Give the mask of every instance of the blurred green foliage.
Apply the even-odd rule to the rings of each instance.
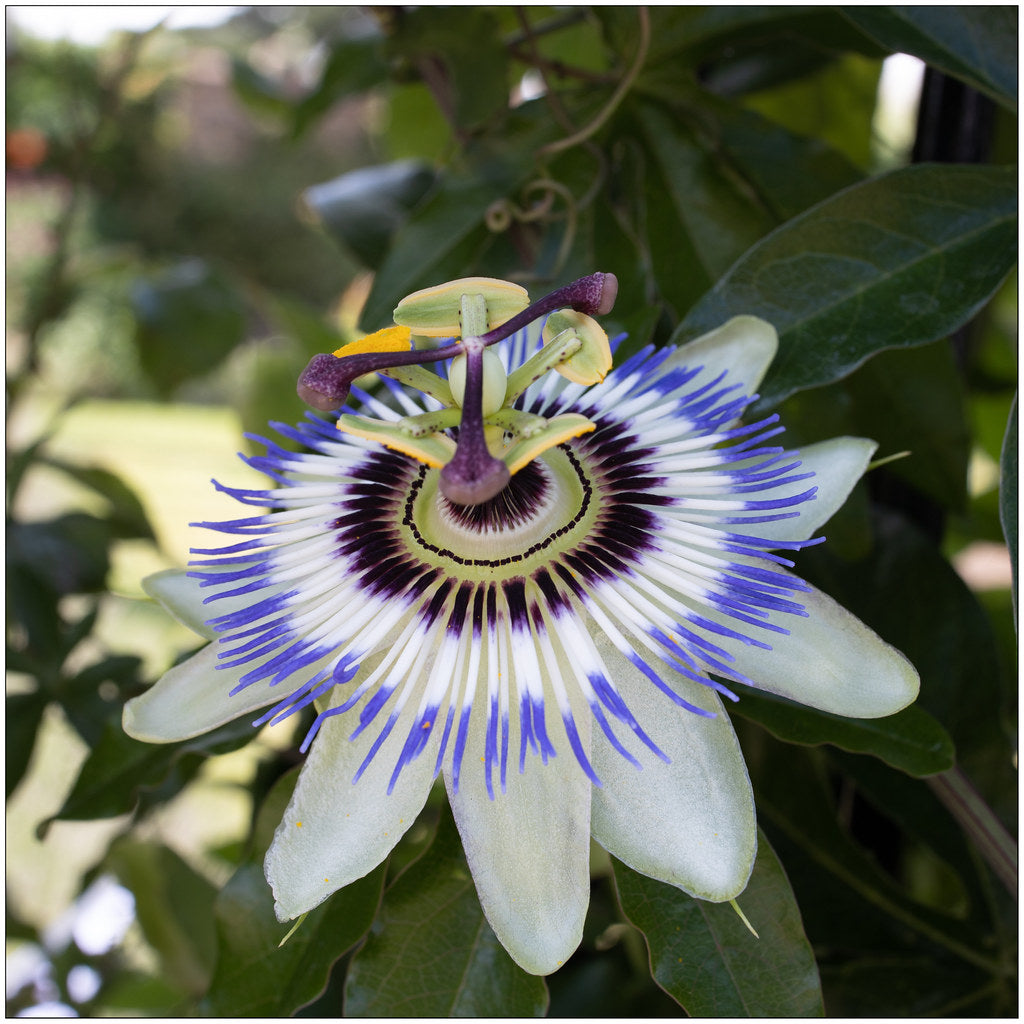
[[[420,1014],[664,1016],[693,1013],[1010,1016],[1016,1006],[1015,827],[1016,630],[1005,554],[991,583],[977,575],[991,544],[1009,544],[1016,573],[1016,167],[1016,11],[1011,8],[668,7],[250,8],[218,28],[117,36],[98,50],[42,43],[16,32],[8,46],[8,610],[7,793],[13,800],[48,769],[40,753],[57,720],[73,729],[80,758],[53,811],[34,819],[52,845],[61,822],[112,819],[98,853],[81,863],[71,921],[95,878],[112,875],[135,894],[136,925],[101,952],[52,929],[61,906],[34,910],[16,891],[31,875],[32,838],[12,835],[8,938],[42,957],[8,1000],[8,1013],[59,998],[82,1014]],[[539,292],[598,269],[617,273],[621,289],[611,326],[630,332],[626,349],[690,337],[739,311],[775,322],[783,345],[760,405],[779,409],[795,444],[846,432],[876,437],[883,460],[829,526],[830,545],[804,553],[798,569],[908,654],[923,677],[919,705],[882,723],[849,722],[745,693],[736,717],[765,832],[753,883],[740,902],[762,934],[756,957],[741,954],[747,934],[727,907],[709,907],[595,854],[590,917],[581,950],[548,980],[525,976],[500,949],[482,917],[448,814],[433,801],[388,865],[317,908],[284,948],[259,866],[299,756],[289,741],[252,744],[244,720],[185,744],[146,747],[120,732],[120,708],[183,648],[177,632],[157,641],[102,623],[141,623],[141,594],[108,593],[112,565],[131,551],[162,562],[150,516],[161,495],[138,495],[112,471],[119,438],[87,464],[54,453],[67,413],[97,398],[233,405],[248,429],[301,415],[293,381],[310,356],[384,324],[402,294],[445,279],[480,274],[518,280]],[[884,57],[901,50],[929,63],[916,152],[938,139],[964,141],[949,163],[918,166],[879,136],[877,82]],[[167,822],[177,805],[218,788],[244,794],[249,827],[189,847]],[[439,937],[416,922],[443,905],[450,973],[421,982]],[[99,979],[87,995],[70,980],[84,965]],[[204,452],[194,452],[197,489],[205,486]],[[217,763],[241,774],[216,784]]]

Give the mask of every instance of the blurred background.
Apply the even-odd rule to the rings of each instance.
[[[225,734],[200,747],[142,755],[118,733],[119,708],[197,641],[141,592],[143,575],[188,561],[189,522],[233,517],[235,504],[208,484],[210,476],[239,487],[260,483],[235,453],[259,449],[242,435],[302,416],[293,382],[309,358],[377,327],[400,294],[464,269],[555,284],[600,268],[629,240],[626,220],[587,221],[556,187],[543,186],[512,212],[497,199],[524,182],[507,169],[552,126],[553,113],[527,117],[550,77],[608,95],[635,51],[635,18],[601,20],[586,9],[529,8],[529,24],[549,26],[536,39],[514,8],[464,9],[464,23],[401,24],[394,9],[299,7],[8,7],[6,44],[8,481],[7,1004],[9,1015],[124,1015],[186,1012],[208,991],[215,944],[208,906],[236,869],[259,802],[282,763],[294,763],[291,727]],[[622,324],[637,341],[664,339],[708,284],[769,228],[840,187],[915,159],[924,64],[825,20],[794,37],[826,42],[789,51],[774,65],[743,35],[737,21],[707,34],[693,62],[720,59],[701,80],[715,101],[816,142],[822,185],[798,195],[776,180],[771,212],[726,241],[709,232],[712,257],[690,283],[669,285],[656,271],[666,247],[653,236],[623,278]],[[1016,384],[1016,284],[1011,274],[973,331],[927,369],[940,378],[961,373],[964,405],[944,442],[951,464],[895,465],[890,487],[946,507],[936,538],[989,616],[1003,672],[1011,672],[1015,648],[1008,554],[998,521],[998,457]],[[491,79],[481,74],[480,96],[431,88],[430,48],[455,53],[471,71],[496,59],[486,39],[505,39],[501,104],[523,113],[496,145],[488,129]],[[1014,158],[1017,126],[1004,111],[987,112],[985,159]],[[817,404],[795,400],[790,418],[796,438],[828,436],[822,410],[839,407],[826,396]],[[891,376],[853,386],[837,403],[882,402],[878,380],[909,386],[918,371],[895,356]],[[590,157],[585,153],[562,174],[585,212]],[[639,143],[622,142],[613,187],[628,193]],[[946,892],[943,871],[925,857],[918,866],[921,891]],[[408,220],[441,188],[443,231],[428,218]],[[656,995],[632,1005],[655,1015],[679,1010]],[[403,266],[390,245],[403,226],[410,256]],[[575,96],[572,116],[581,124],[596,102]],[[962,498],[948,499],[958,469],[964,478]],[[661,160],[656,132],[642,142]]]

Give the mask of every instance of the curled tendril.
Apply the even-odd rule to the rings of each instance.
[[[565,226],[553,265],[547,276],[555,276],[566,263],[575,239],[578,221],[578,204],[571,190],[559,181],[547,177],[534,180],[522,189],[523,205],[519,205],[507,197],[497,200],[489,206],[485,214],[485,224],[492,233],[506,232],[514,223],[552,223],[557,220],[564,220]],[[557,198],[565,203],[565,211],[561,214],[553,213]],[[537,275],[518,275],[518,279],[535,279]],[[531,203],[527,202],[529,197],[541,193],[539,199]]]

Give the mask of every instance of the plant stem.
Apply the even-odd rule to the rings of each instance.
[[[1018,857],[1016,844],[1005,828],[958,767],[926,779],[929,786],[950,813],[957,821],[983,858],[1016,901],[1017,897]]]
[[[589,124],[571,136],[558,140],[543,147],[539,152],[543,155],[552,155],[579,144],[587,140],[607,122],[623,100],[639,74],[647,55],[650,39],[650,21],[647,7],[637,7],[640,24],[640,37],[632,66],[623,78],[608,103]]]

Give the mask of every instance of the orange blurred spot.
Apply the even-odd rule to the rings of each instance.
[[[6,137],[6,160],[9,168],[17,170],[31,170],[39,166],[46,157],[48,148],[45,136],[37,129],[29,127],[10,130]]]

